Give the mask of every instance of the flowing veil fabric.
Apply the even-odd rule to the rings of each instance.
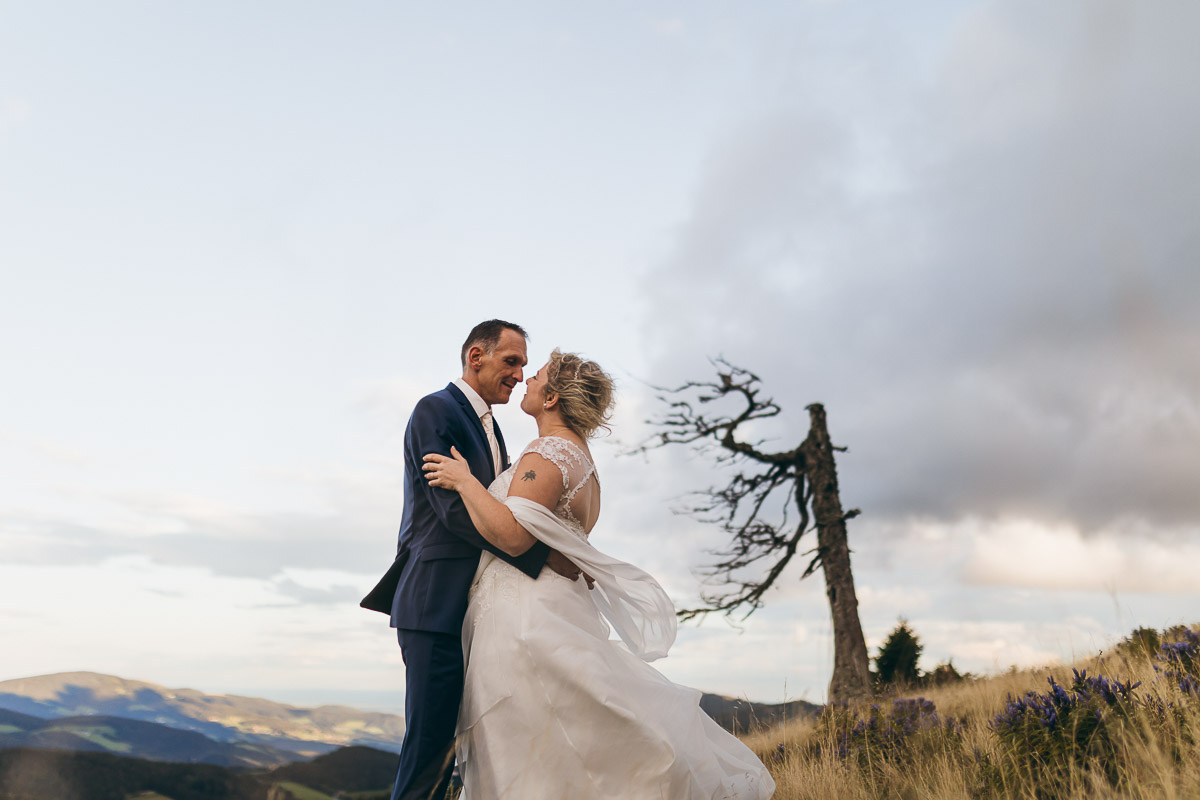
[[[466,662],[465,690],[458,725],[457,754],[464,785],[463,800],[767,800],[775,786],[761,761],[738,739],[721,728],[699,708],[700,692],[671,682],[646,662],[666,656],[676,636],[676,610],[661,586],[645,571],[599,551],[561,515],[527,499],[506,496],[512,479],[512,467],[489,488],[528,532],[564,554],[595,579],[594,590],[546,569],[536,581],[484,552],[472,588],[462,637]],[[577,486],[587,480],[561,464],[565,485]],[[609,638],[614,630],[622,641]]]
[[[598,610],[634,654],[648,662],[665,657],[673,644],[677,633],[677,619],[674,605],[659,583],[644,570],[603,553],[573,532],[547,508],[533,501],[519,497],[506,497],[505,502],[519,524],[535,537],[561,553],[595,579],[595,588],[588,594]]]

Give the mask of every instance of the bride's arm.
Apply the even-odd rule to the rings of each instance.
[[[423,469],[431,486],[457,491],[462,498],[472,522],[482,537],[513,557],[522,555],[538,541],[517,523],[508,507],[491,495],[471,473],[466,461],[456,449],[451,448],[452,459],[439,454],[425,454]],[[524,497],[553,510],[563,489],[560,470],[538,454],[527,453],[518,464],[509,495]]]

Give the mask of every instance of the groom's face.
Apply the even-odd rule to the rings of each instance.
[[[476,373],[479,385],[478,391],[482,399],[490,405],[504,404],[509,401],[513,388],[523,380],[523,367],[528,363],[525,337],[509,329],[504,329],[492,354],[482,353],[479,368]]]

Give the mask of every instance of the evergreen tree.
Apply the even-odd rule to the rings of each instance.
[[[917,665],[923,647],[907,622],[902,618],[897,626],[889,635],[881,647],[875,661],[877,682],[882,686],[901,685],[913,685],[920,679],[920,672]]]

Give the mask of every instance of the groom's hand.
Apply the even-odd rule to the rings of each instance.
[[[576,565],[557,550],[550,550],[545,563],[551,569],[558,574],[573,581],[577,581],[582,572]]]

